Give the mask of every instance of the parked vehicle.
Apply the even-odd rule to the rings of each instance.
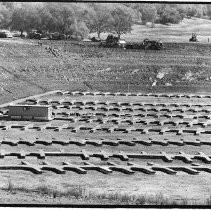
[[[196,33],[192,33],[192,36],[189,40],[189,42],[198,42]]]
[[[53,33],[50,33],[49,38],[52,40],[62,40],[67,39],[67,36],[65,34],[61,34],[57,32]]]
[[[91,40],[93,42],[100,42],[101,40],[101,39],[97,37],[96,39],[96,37],[92,37]]]
[[[125,48],[126,45],[126,41],[123,39],[119,39],[118,42],[117,42],[119,47],[121,48]]]
[[[31,30],[33,31],[29,32],[28,37],[31,39],[41,39],[42,35],[40,32],[39,34],[37,30]]]
[[[106,39],[105,41],[101,41],[100,45],[98,46],[102,47],[115,48],[125,48],[126,43],[125,40],[123,40],[116,36],[112,34],[109,34]]]
[[[163,49],[163,43],[159,40],[154,40],[144,39],[143,42],[137,42],[127,43],[125,48],[128,49],[149,50],[159,50]]]
[[[159,41],[155,40],[144,39],[143,43],[142,44],[145,50],[149,49],[154,50],[161,50],[163,47],[163,43],[162,42],[158,40]]]
[[[51,35],[50,34],[40,30],[33,30],[28,34],[28,38],[33,39],[40,39],[38,40],[43,39],[51,39]]]
[[[27,33],[25,32],[22,33],[22,36],[20,31],[13,31],[11,32],[13,37],[23,37],[21,38],[27,37]]]
[[[6,30],[1,30],[0,33],[0,38],[13,38],[13,37],[10,31]]]

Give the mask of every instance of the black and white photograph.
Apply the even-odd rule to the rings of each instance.
[[[211,2],[142,2],[130,1],[44,2],[11,2],[1,1],[0,6],[0,206],[85,207],[108,207],[112,208],[149,207],[211,207]]]

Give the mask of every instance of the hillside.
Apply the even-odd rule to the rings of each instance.
[[[90,43],[66,41],[53,41],[43,40],[40,46],[36,40],[6,39],[0,39],[0,64],[1,73],[0,85],[1,103],[13,100],[22,97],[57,89],[80,90],[122,91],[173,92],[209,92],[211,87],[210,84],[211,75],[210,71],[211,65],[210,59],[211,45],[207,43],[202,42],[199,36],[200,43],[192,43],[184,42],[184,37],[180,36],[181,30],[185,34],[187,39],[190,34],[200,29],[200,33],[204,36],[209,34],[210,27],[208,27],[211,21],[206,20],[200,25],[201,21],[199,18],[196,25],[201,27],[194,28],[194,19],[186,20],[179,25],[167,26],[161,26],[151,29],[144,26],[135,26],[135,30],[130,34],[126,35],[133,41],[138,37],[138,31],[142,31],[143,38],[149,37],[156,38],[158,32],[164,43],[164,50],[158,51],[129,50],[102,48]],[[179,42],[170,41],[170,37],[167,33],[172,34]],[[140,36],[139,41],[144,40]],[[145,31],[140,28],[145,27]]]

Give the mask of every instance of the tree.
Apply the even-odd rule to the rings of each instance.
[[[79,21],[75,20],[74,24],[71,25],[70,28],[71,33],[73,37],[79,40],[83,39],[84,38],[88,35],[89,31],[89,30],[86,25],[83,21]]]
[[[112,17],[111,28],[114,32],[116,32],[119,38],[120,38],[121,35],[126,33],[131,32],[132,28],[132,17],[129,11],[123,7],[119,7],[117,8],[116,8],[112,11],[111,12]]]
[[[190,18],[196,16],[197,12],[197,9],[193,6],[189,6],[187,12],[187,17]]]
[[[154,24],[157,17],[157,11],[156,7],[152,4],[142,4],[140,7],[140,11],[142,15],[141,20],[142,18],[142,23],[145,24],[148,22],[151,22],[152,23],[152,27],[154,27]]]
[[[188,12],[187,16],[191,18],[192,17],[196,17],[201,18],[207,14],[207,9],[206,5],[198,5],[192,4],[194,5],[188,5],[188,10],[187,14]]]
[[[129,5],[130,7],[133,11],[133,17],[132,17],[134,22],[139,22],[141,19],[142,13],[141,15],[140,9],[142,4],[138,3],[127,3],[128,7]]]
[[[197,8],[197,12],[196,17],[202,18],[204,18],[202,17],[207,15],[207,9],[206,5],[197,5],[196,8]]]
[[[24,8],[18,8],[16,9],[15,9],[12,15],[11,26],[11,27],[13,30],[17,30],[21,32],[21,37],[22,35],[24,30],[28,30],[28,27],[27,22],[28,24],[27,10]]]
[[[83,20],[83,17],[85,12],[86,6],[84,6],[80,7],[74,4],[48,3],[46,3],[43,8],[42,7],[39,11],[39,15],[41,16],[41,26],[44,31],[53,32],[57,32],[68,35],[71,35],[79,39],[83,38],[88,34],[89,30]]]
[[[42,14],[42,21],[41,21],[44,25],[46,29],[50,32],[59,32],[64,34],[68,34],[69,32],[69,26],[73,24],[75,19],[75,14],[73,10],[70,6],[64,4],[54,3],[55,4],[50,3],[52,4],[47,4],[47,9],[43,9],[43,10],[39,12]]]
[[[38,15],[40,18],[40,23],[38,27],[38,30],[49,32],[51,31],[51,26],[53,17],[52,16],[49,11],[47,7],[43,6],[45,7],[38,8]]]
[[[187,17],[188,6],[185,4],[180,4],[182,5],[178,4],[174,6],[177,8],[177,9],[182,19],[185,19],[183,18]]]
[[[3,28],[8,28],[11,21],[12,11],[12,9],[8,6],[11,4],[4,4],[7,2],[1,2],[0,5],[0,27]],[[8,1],[7,3],[9,3]]]
[[[167,5],[168,4],[154,4],[154,6],[155,6],[157,11],[158,17],[161,17],[166,9]]]
[[[110,11],[103,6],[105,5],[99,4],[95,4],[93,8],[93,13],[88,15],[90,17],[88,18],[87,19],[86,24],[90,31],[90,32],[95,33],[95,31],[98,35],[98,38],[100,38],[100,35],[101,33],[109,31],[110,26],[112,19],[112,17]]]
[[[178,24],[182,19],[182,18],[179,13],[177,9],[176,8],[168,7],[170,6],[166,7],[165,8],[165,9],[161,15],[160,18],[160,20],[159,20],[161,24],[165,24],[169,23]]]
[[[211,20],[211,5],[209,3],[207,6],[207,14]]]
[[[15,6],[12,14],[11,21],[10,25],[11,29],[20,31],[21,33],[21,38],[23,34],[23,31],[27,31],[28,32],[33,29],[37,29],[40,26],[41,18],[39,15],[38,11],[38,7],[35,6],[28,3],[22,3],[20,4]]]

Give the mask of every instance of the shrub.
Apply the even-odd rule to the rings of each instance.
[[[170,23],[174,24],[178,24],[182,19],[181,15],[180,15],[178,10],[176,8],[166,7],[164,11],[160,17],[159,22],[162,24],[166,24]]]

